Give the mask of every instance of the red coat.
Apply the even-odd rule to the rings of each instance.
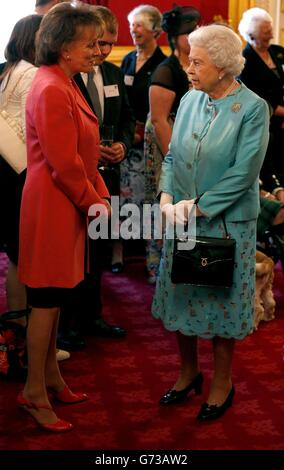
[[[109,193],[97,169],[99,154],[99,140],[98,121],[81,94],[76,84],[70,80],[58,65],[40,67],[32,84],[27,101],[26,115],[28,170],[22,198],[20,230],[19,280],[30,287],[75,287],[84,277],[86,234],[88,209],[93,203],[100,202],[102,197],[108,197]]]

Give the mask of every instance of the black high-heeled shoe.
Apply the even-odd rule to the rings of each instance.
[[[233,385],[226,399],[223,404],[219,406],[215,405],[210,405],[207,403],[203,403],[199,412],[196,418],[200,421],[212,420],[216,419],[224,414],[228,407],[232,406],[233,395],[234,397],[235,391],[234,387]]]
[[[165,395],[162,396],[159,402],[162,405],[168,405],[173,404],[180,403],[185,400],[188,394],[191,390],[195,390],[195,395],[200,395],[202,392],[203,376],[204,375],[200,372],[192,381],[189,385],[182,390],[180,391],[173,389],[168,390]]]

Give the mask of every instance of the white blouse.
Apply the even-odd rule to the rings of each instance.
[[[8,114],[7,122],[11,119],[14,121],[13,126],[17,131],[21,139],[25,141],[25,134],[26,130],[25,123],[25,115],[26,99],[33,79],[38,68],[25,60],[21,60],[11,71],[5,78],[1,84],[0,89],[0,111],[5,110]]]

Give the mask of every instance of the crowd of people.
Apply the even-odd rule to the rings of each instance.
[[[120,204],[135,203],[142,211],[143,203],[159,204],[163,219],[172,226],[188,224],[193,207],[196,215],[196,232],[198,236],[224,237],[224,218],[230,236],[236,241],[233,281],[230,289],[172,283],[173,238],[151,239],[146,244],[147,281],[156,285],[152,308],[153,317],[160,319],[167,330],[175,332],[180,355],[180,369],[176,382],[159,400],[163,406],[182,402],[192,390],[197,394],[201,393],[204,378],[198,362],[198,338],[211,339],[213,345],[214,369],[209,395],[196,416],[201,421],[217,419],[232,405],[235,391],[231,372],[235,341],[241,340],[253,331],[256,239],[272,228],[278,236],[284,235],[284,216],[283,161],[277,149],[282,148],[284,127],[283,74],[284,48],[270,44],[273,34],[272,18],[264,9],[253,8],[245,12],[239,26],[240,33],[247,42],[244,50],[240,37],[228,25],[218,24],[203,25],[200,11],[190,6],[176,6],[163,13],[151,5],[139,5],[128,14],[129,28],[135,49],[124,57],[120,68],[107,60],[118,38],[118,20],[109,8],[77,2],[36,0],[35,14],[19,19],[13,30],[5,52],[6,61],[0,68],[0,110],[9,113],[16,125],[17,136],[26,142],[26,163],[19,173],[3,154],[0,159],[0,201],[2,216],[0,239],[9,259],[7,282],[7,300],[10,311],[31,307],[27,332],[28,371],[26,383],[17,398],[17,404],[31,415],[41,428],[50,432],[64,432],[73,429],[73,424],[59,418],[51,404],[51,397],[68,404],[83,402],[89,398],[84,392],[72,392],[61,375],[58,363],[58,347],[72,351],[84,347],[86,333],[118,339],[126,335],[125,328],[104,321],[101,287],[103,269],[110,252],[112,272],[117,276],[123,269],[123,243],[122,239],[94,240],[88,236],[88,223],[101,212],[110,230],[112,213],[111,196],[120,196]],[[157,44],[163,30],[167,35],[171,52],[168,58]],[[112,130],[110,140],[106,145],[102,138],[105,127]]]

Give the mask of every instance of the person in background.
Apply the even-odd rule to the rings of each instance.
[[[25,110],[26,98],[37,69],[35,65],[35,38],[42,19],[40,15],[29,15],[19,20],[15,25],[5,50],[6,62],[3,66],[3,70],[0,76],[0,111],[3,107],[17,126],[21,138],[25,141]],[[0,236],[9,260],[6,282],[7,304],[9,310],[24,310],[27,306],[26,291],[25,287],[18,279],[17,271],[19,248],[19,228],[21,196],[26,174],[26,168],[19,174],[0,156],[0,197],[1,223]]]
[[[37,70],[35,66],[35,38],[43,16],[37,15],[29,15],[16,23],[7,46],[5,55],[8,61],[0,66],[0,104],[5,103],[5,109],[15,120],[21,130],[22,138],[25,139],[25,102],[33,78]],[[18,175],[1,156],[0,161],[0,195],[1,213],[3,222],[0,232],[1,243],[8,256],[9,260],[6,282],[7,306],[10,311],[25,310],[27,306],[26,291],[25,286],[19,282],[17,272],[19,245],[19,225],[21,196],[26,174],[26,168]],[[70,354],[63,350],[57,350],[57,360],[63,360],[69,358]],[[14,321],[25,326],[26,320],[24,316]]]
[[[162,30],[161,26],[162,16],[161,12],[155,7],[151,5],[139,5],[128,14],[128,18],[131,36],[136,49],[125,56],[123,59],[121,67],[124,75],[124,82],[126,86],[130,104],[134,112],[136,123],[135,135],[133,144],[125,159],[121,165],[121,205],[128,203],[135,203],[141,210],[145,196],[145,184],[144,129],[149,109],[149,88],[151,81],[151,76],[156,68],[166,57],[158,45],[157,42]]]
[[[36,62],[39,66],[27,99],[26,112],[27,150],[28,161],[27,174],[22,197],[20,225],[20,247],[18,269],[20,282],[26,284],[28,304],[32,307],[27,330],[28,376],[24,388],[17,397],[17,404],[31,415],[42,429],[51,432],[64,432],[72,429],[72,424],[58,418],[50,403],[50,397],[67,404],[79,403],[88,399],[85,393],[73,393],[66,384],[60,372],[56,358],[56,341],[60,307],[68,297],[76,295],[76,287],[84,278],[85,266],[88,266],[87,237],[88,212],[93,204],[99,204],[105,215],[110,214],[109,193],[97,168],[99,156],[99,133],[98,120],[90,109],[73,79],[75,73],[91,71],[99,53],[98,40],[103,31],[102,19],[89,7],[81,4],[62,3],[52,8],[44,17],[37,37]]]
[[[103,35],[98,42],[101,53],[96,58],[96,64],[93,71],[89,74],[83,73],[75,75],[74,79],[92,109],[101,120],[101,125],[113,125],[114,141],[111,147],[100,146],[101,155],[100,162],[104,167],[100,170],[111,195],[119,196],[120,188],[120,163],[124,158],[132,143],[134,132],[135,122],[133,114],[129,104],[123,80],[123,74],[119,68],[106,60],[117,40],[118,30],[118,21],[110,9],[96,5],[95,10],[104,22],[105,28]],[[83,346],[82,339],[78,333],[99,335],[100,336],[117,338],[125,336],[126,332],[123,328],[108,324],[102,317],[101,281],[103,268],[108,248],[108,242],[103,240],[90,241],[90,246],[94,260],[94,273],[86,273],[84,281],[81,285],[81,293],[78,297],[77,302],[62,307],[61,314],[61,321],[60,333],[57,343],[60,347],[75,349]],[[74,328],[69,328],[72,322]],[[92,85],[87,81],[92,80]],[[95,100],[99,97],[99,103]]]
[[[175,122],[169,150],[163,162],[159,189],[161,193],[160,205],[162,212],[169,222],[176,224],[176,209],[186,210],[184,217],[177,213],[180,223],[186,223],[195,199],[200,197],[196,209],[196,235],[222,238],[224,234],[223,215],[230,236],[236,240],[235,262],[232,288],[227,289],[171,283],[173,240],[169,238],[165,241],[152,309],[153,317],[162,319],[165,329],[176,332],[181,362],[180,373],[175,384],[160,400],[161,406],[182,402],[193,389],[197,395],[202,392],[203,377],[198,360],[198,337],[213,340],[214,372],[207,401],[202,405],[197,417],[201,422],[218,418],[231,406],[235,391],[232,381],[231,372],[235,340],[241,340],[253,331],[255,273],[256,223],[259,207],[259,172],[265,155],[269,134],[269,112],[267,103],[235,78],[242,70],[244,63],[241,40],[229,27],[218,25],[201,26],[189,35],[190,52],[188,73],[193,89],[182,98]]]
[[[156,197],[162,162],[167,152],[172,133],[172,127],[181,97],[189,90],[190,85],[186,71],[189,65],[188,57],[190,50],[188,39],[188,34],[198,26],[201,18],[199,11],[190,6],[180,7],[176,5],[173,9],[163,14],[162,28],[167,34],[172,54],[158,65],[152,76],[149,91],[150,111],[145,128],[145,202],[152,204],[157,201]],[[146,257],[148,273],[148,283],[155,284],[160,260],[162,240],[152,239],[146,243]]]
[[[68,0],[36,0],[35,7],[35,13],[42,15],[46,14],[53,6],[64,1],[70,1]]]
[[[284,96],[283,92],[284,82],[284,50],[283,46],[271,44],[273,36],[273,25],[272,18],[264,9],[258,8],[251,8],[243,13],[243,16],[239,24],[239,31],[242,36],[247,42],[243,54],[246,60],[245,65],[240,77],[243,82],[249,88],[268,102],[272,113],[270,124],[271,143],[268,149],[271,155],[269,156],[276,171],[279,175],[281,184],[283,185],[284,175],[284,159],[282,153],[278,150],[284,147]]]
[[[266,10],[259,8],[251,8],[243,13],[239,26],[239,32],[247,42],[243,54],[246,60],[244,68],[240,76],[241,80],[252,90],[267,101],[270,107],[271,114],[270,127],[270,141],[260,175],[261,185],[260,200],[261,210],[258,218],[257,229],[257,239],[261,243],[267,239],[267,232],[271,233],[276,243],[281,259],[284,260],[283,228],[284,180],[284,166],[282,154],[278,151],[284,146],[284,101],[283,97],[284,77],[283,67],[284,61],[284,48],[279,45],[270,44],[273,37],[273,20]]]
[[[271,234],[276,234],[277,236],[282,238],[284,235],[284,189],[280,181],[282,176],[277,174],[273,165],[272,152],[272,140],[271,137],[263,164],[260,173],[260,211],[257,222],[257,241],[261,243],[267,241],[267,231]],[[279,245],[281,257],[284,261],[284,243],[279,239],[280,244]]]

